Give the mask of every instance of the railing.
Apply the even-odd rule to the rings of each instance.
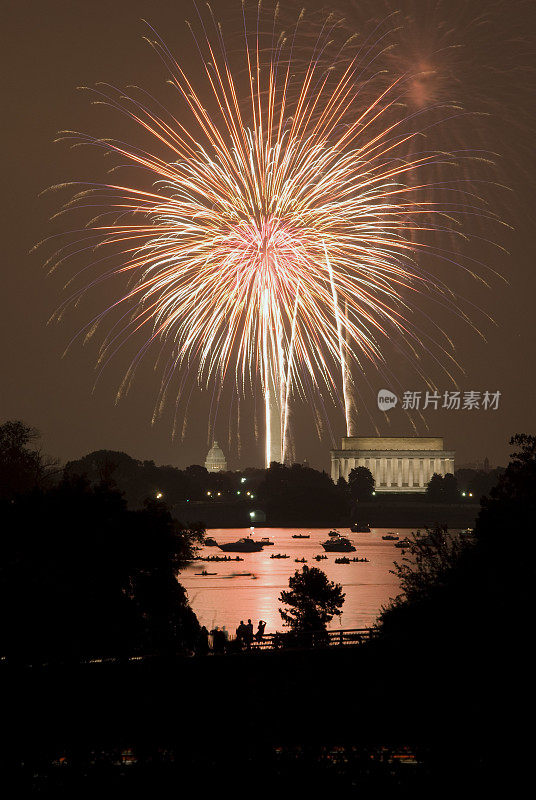
[[[219,637],[212,632],[208,638],[208,652],[203,651],[203,655],[217,655],[241,653],[245,654],[263,651],[279,651],[296,649],[357,647],[377,637],[377,628],[358,628],[326,631],[265,633],[260,639],[254,638],[249,644],[233,635]],[[122,657],[116,656],[105,656],[83,657],[79,659],[79,664],[124,664],[128,662],[141,662],[161,659],[163,654],[147,653]],[[62,662],[55,662],[50,665],[44,662],[24,663],[16,661],[16,665],[29,668],[36,667],[60,666]],[[10,659],[0,656],[0,667],[10,665]],[[201,655],[201,650],[196,651],[186,654],[190,656]],[[73,666],[74,662],[69,662],[69,666]]]
[[[325,631],[295,632],[284,632],[266,633],[260,638],[255,638],[249,643],[230,635],[225,643],[218,643],[218,638],[213,635],[210,636],[212,652],[240,652],[273,650],[345,647],[355,647],[372,640],[376,635],[376,628],[358,628],[356,629],[344,629]]]

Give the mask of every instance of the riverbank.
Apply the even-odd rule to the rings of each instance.
[[[422,528],[436,524],[446,525],[451,528],[460,528],[473,527],[480,508],[479,503],[436,504],[427,502],[424,497],[416,498],[395,498],[391,497],[374,498],[371,502],[359,504],[357,514],[349,515],[345,513],[329,515],[327,519],[320,520],[314,516],[303,515],[298,522],[292,515],[268,516],[262,506],[252,504],[248,506],[239,503],[220,501],[207,502],[201,501],[173,505],[172,512],[175,518],[186,524],[200,522],[207,528],[244,528],[252,525],[270,528],[285,527],[348,527],[355,521],[353,517],[357,516],[360,522],[367,522],[373,527],[389,527]]]

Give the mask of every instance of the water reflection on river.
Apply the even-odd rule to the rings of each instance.
[[[256,528],[254,532],[255,540],[267,536],[274,544],[257,553],[228,553],[233,557],[238,555],[245,560],[237,562],[210,562],[196,561],[182,572],[179,580],[187,590],[190,603],[202,624],[210,628],[225,625],[230,632],[234,632],[241,619],[251,618],[255,625],[260,618],[267,622],[266,631],[283,630],[282,621],[278,612],[280,591],[288,587],[289,576],[302,567],[295,559],[305,557],[308,566],[319,566],[330,579],[342,584],[346,595],[342,617],[333,619],[330,628],[346,628],[369,627],[374,623],[382,606],[399,593],[396,577],[390,573],[394,560],[401,560],[401,550],[394,547],[394,542],[381,540],[387,529],[374,529],[369,533],[352,533],[347,529],[339,529],[341,534],[349,537],[357,548],[355,553],[327,553],[328,559],[316,562],[313,556],[325,553],[320,543],[328,537],[329,529]],[[210,529],[206,534],[220,543],[231,542],[250,533],[250,529]],[[343,555],[365,557],[369,559],[368,563],[335,564],[335,558]],[[205,547],[199,552],[200,556],[225,555],[217,547]],[[310,539],[292,539],[292,533],[310,534]],[[285,559],[271,559],[270,554],[285,553],[291,557]],[[401,538],[412,531],[406,529],[395,529]],[[203,569],[217,575],[197,576]],[[252,573],[252,576],[236,576],[241,572]]]

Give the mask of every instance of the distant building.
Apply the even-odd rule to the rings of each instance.
[[[443,475],[454,472],[454,451],[443,450],[443,439],[439,437],[344,437],[341,442],[341,449],[331,451],[331,476],[335,484],[341,476],[347,480],[352,469],[361,466],[369,469],[375,481],[375,492],[382,493],[425,492],[428,483],[434,473]]]
[[[210,472],[219,472],[227,470],[227,463],[223,451],[215,440],[212,447],[209,451],[206,458],[205,465],[206,469]]]

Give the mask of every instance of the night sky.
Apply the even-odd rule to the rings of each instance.
[[[22,419],[42,431],[44,450],[64,461],[101,448],[125,451],[135,457],[180,466],[203,462],[207,449],[207,423],[211,392],[195,393],[183,441],[171,441],[171,408],[152,426],[151,420],[159,379],[150,361],[143,364],[128,396],[115,405],[115,395],[129,358],[123,353],[107,368],[94,389],[97,344],[74,344],[64,359],[61,354],[78,329],[110,300],[103,289],[93,294],[59,324],[47,325],[47,320],[65,296],[63,286],[71,273],[68,268],[49,276],[43,265],[51,247],[29,252],[38,241],[62,230],[62,221],[49,222],[65,197],[52,192],[40,197],[45,188],[64,181],[103,178],[107,164],[101,152],[53,142],[59,130],[68,129],[132,140],[136,128],[111,111],[91,106],[89,95],[76,87],[106,80],[120,86],[135,83],[166,99],[165,70],[143,39],[145,18],[162,34],[171,50],[191,65],[195,58],[184,20],[191,12],[191,2],[120,0],[113,2],[16,1],[4,5],[3,82],[4,192],[1,312],[2,333],[0,419]],[[536,382],[534,366],[534,306],[536,282],[534,231],[534,127],[530,119],[534,96],[534,43],[526,38],[536,22],[534,3],[478,3],[486,23],[474,29],[474,45],[471,49],[458,1],[442,3],[445,20],[464,45],[446,74],[468,106],[473,91],[475,108],[493,112],[493,124],[480,124],[478,147],[484,143],[499,154],[498,178],[509,186],[487,195],[509,227],[495,229],[494,238],[509,254],[473,243],[472,255],[480,255],[508,281],[487,274],[489,290],[455,277],[451,285],[495,320],[493,324],[474,311],[486,342],[453,316],[441,320],[456,344],[457,356],[467,373],[458,379],[460,390],[501,391],[498,411],[426,411],[424,423],[416,419],[418,434],[444,435],[446,448],[457,450],[457,464],[489,457],[492,464],[506,464],[509,437],[516,432],[534,433]],[[295,459],[328,469],[332,439],[327,425],[320,440],[308,403],[295,403],[293,410]],[[237,450],[235,436],[229,452],[229,409],[223,408],[216,421],[215,433],[233,468],[262,464],[262,442],[256,441],[253,403],[243,405],[241,455]],[[373,420],[385,436],[411,434],[410,422],[399,409],[386,416],[375,408],[375,390],[394,387],[371,373],[367,403]],[[392,370],[405,390],[425,390],[424,384],[393,357]],[[402,3],[403,8],[436,26],[435,3]],[[334,439],[343,435],[343,415],[331,405],[327,410]],[[238,1],[213,3],[221,17],[232,7],[231,20],[235,20]],[[368,416],[360,408],[359,431],[365,435],[375,432]],[[359,3],[340,3],[351,28]],[[454,388],[439,372],[433,376],[440,389]],[[476,131],[461,121],[457,139]],[[262,434],[261,415],[256,426]],[[422,87],[416,86],[416,103]]]

